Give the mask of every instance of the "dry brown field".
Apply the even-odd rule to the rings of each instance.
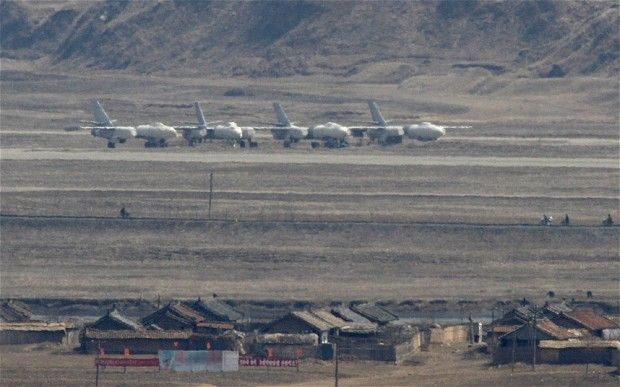
[[[599,226],[606,213],[619,218],[620,169],[612,167],[586,167],[591,159],[612,163],[619,158],[615,87],[603,78],[530,79],[506,78],[485,92],[471,92],[471,86],[480,81],[475,73],[417,77],[394,85],[316,76],[275,79],[202,79],[165,76],[140,76],[122,72],[48,73],[34,66],[8,60],[3,63],[0,151],[15,150],[34,155],[45,149],[65,153],[148,155],[152,161],[2,159],[0,211],[5,215],[75,216],[89,219],[25,218],[3,217],[1,239],[2,270],[1,293],[6,296],[113,297],[134,296],[193,296],[212,292],[238,298],[366,299],[540,297],[552,290],[561,297],[583,297],[587,290],[609,301],[617,296],[619,260],[619,229]],[[439,142],[424,144],[410,142],[391,147],[357,144],[342,150],[313,150],[306,144],[287,150],[264,134],[257,149],[234,149],[217,142],[187,148],[179,139],[163,150],[144,150],[140,141],[132,141],[114,150],[103,149],[106,143],[85,133],[65,133],[60,128],[78,119],[90,119],[88,104],[93,97],[101,99],[109,113],[122,124],[193,121],[192,100],[201,100],[210,119],[234,120],[244,125],[273,123],[272,100],[283,101],[292,119],[302,124],[332,120],[350,124],[369,120],[365,101],[370,98],[380,100],[386,117],[398,120],[428,120],[451,125],[472,125],[470,129],[453,129]],[[307,157],[337,153],[346,161],[337,164],[157,161],[158,155],[223,154],[232,152]],[[514,158],[525,160],[556,160],[552,166],[544,163],[504,166],[463,164],[445,165],[361,165],[345,160],[362,154],[378,160],[387,156]],[[535,227],[542,212],[557,218],[569,213],[575,227]],[[213,222],[208,222],[208,172],[214,172]],[[128,222],[115,219],[121,206],[126,206],[135,218]],[[245,97],[226,97],[224,92],[238,86],[248,91]]]
[[[447,347],[433,347],[427,352],[419,352],[399,366],[377,362],[361,362],[339,361],[339,386],[477,386],[481,385],[520,386],[542,385],[549,386],[617,386],[617,377],[613,376],[614,368],[590,364],[586,372],[586,365],[538,365],[534,371],[528,365],[517,364],[513,371],[510,366],[495,367],[488,365],[488,356],[478,353],[476,349],[459,346]],[[334,362],[307,360],[298,369],[268,369],[244,368],[238,372],[222,374],[214,373],[183,373],[161,372],[150,369],[129,369],[124,374],[122,368],[114,369],[109,368],[100,374],[100,386],[166,386],[170,385],[187,386],[267,386],[280,385],[317,387],[334,385]],[[95,377],[94,356],[75,354],[52,348],[23,347],[0,347],[0,383],[4,385],[79,386],[94,385]]]

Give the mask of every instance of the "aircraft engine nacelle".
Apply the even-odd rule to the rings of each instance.
[[[348,128],[347,128],[335,123],[330,122],[323,125],[318,125],[308,130],[311,138],[318,139],[342,139],[348,136],[349,134]]]
[[[420,141],[434,141],[446,134],[445,133],[445,129],[441,126],[435,125],[428,123],[424,123],[420,125],[409,125],[404,128],[405,132],[409,138],[414,139]]]

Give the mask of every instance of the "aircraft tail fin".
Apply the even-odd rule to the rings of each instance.
[[[277,124],[281,126],[291,126],[291,123],[289,119],[281,105],[277,102],[274,102],[273,105],[277,118]]]
[[[205,126],[207,125],[205,119],[202,109],[199,103],[197,102],[194,103],[196,113],[196,117],[198,125],[201,126]]]
[[[380,111],[379,107],[377,103],[373,101],[369,101],[368,103],[372,118],[375,123],[381,125],[386,126],[387,122],[382,115]]]
[[[93,109],[94,113],[95,121],[97,124],[106,125],[111,125],[113,122],[109,117],[103,108],[99,101],[95,101],[94,104]]]

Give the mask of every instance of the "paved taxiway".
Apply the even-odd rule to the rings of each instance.
[[[269,154],[239,151],[238,152],[185,153],[177,152],[173,153],[159,150],[137,151],[102,150],[97,151],[89,150],[67,150],[61,151],[38,149],[9,148],[0,150],[0,160],[65,160],[72,161],[171,162],[226,163],[244,163],[259,164],[263,163],[282,164],[326,164],[359,165],[414,166],[464,166],[509,167],[584,168],[607,169],[620,169],[618,159],[586,158],[573,159],[567,158],[509,157],[426,156],[404,155],[372,155],[328,153],[279,153]]]

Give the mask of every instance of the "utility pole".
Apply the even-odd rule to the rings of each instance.
[[[213,184],[213,172],[210,173],[209,184],[209,193],[208,212],[208,219],[211,220],[211,212],[212,204]]]
[[[335,367],[335,387],[338,387],[339,383],[339,372],[338,365],[339,367],[338,360],[338,346],[335,342],[334,345],[334,349]]]
[[[532,337],[533,335],[532,344],[532,371],[535,371],[536,355],[537,346],[536,343],[536,336],[537,320],[537,316],[538,310],[536,305],[534,305],[533,310],[533,328]]]

